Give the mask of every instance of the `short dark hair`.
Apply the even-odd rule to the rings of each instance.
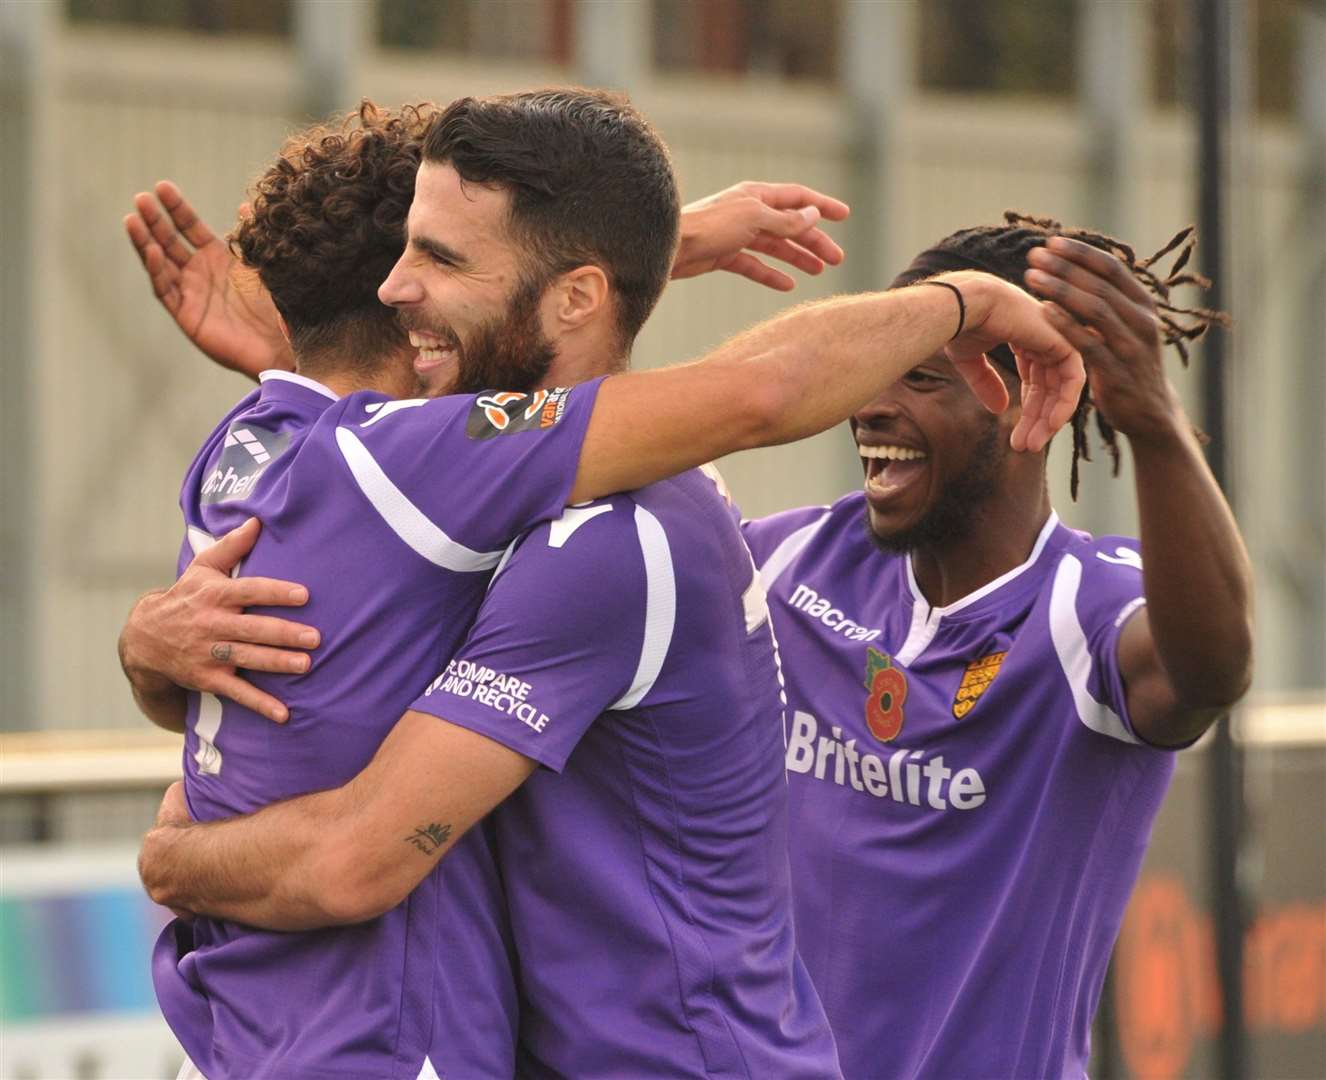
[[[413,196],[423,138],[438,108],[430,104],[408,105],[392,112],[365,99],[358,109],[335,121],[305,129],[287,139],[276,162],[258,179],[251,197],[251,211],[230,236],[230,246],[245,265],[255,269],[287,324],[294,348],[303,361],[336,349],[338,360],[351,359],[362,369],[370,369],[406,343],[394,310],[380,303],[376,291],[404,249],[404,225]]]
[[[1003,226],[980,226],[956,231],[926,250],[892,283],[891,288],[901,288],[943,271],[966,269],[986,271],[1026,290],[1027,254],[1033,247],[1042,246],[1050,236],[1062,235],[1089,244],[1118,257],[1155,300],[1163,343],[1176,347],[1186,367],[1190,355],[1186,344],[1201,337],[1211,325],[1228,325],[1227,314],[1199,307],[1181,308],[1171,302],[1171,289],[1187,283],[1208,289],[1210,280],[1185,269],[1196,243],[1195,230],[1191,225],[1178,232],[1167,244],[1149,258],[1139,258],[1129,244],[1101,232],[1065,226],[1052,218],[1038,218],[1009,209]],[[1073,451],[1070,480],[1070,495],[1076,500],[1079,483],[1079,460],[1091,460],[1086,424],[1094,409],[1087,384],[1072,419]],[[1115,430],[1096,412],[1096,426],[1112,460],[1114,474],[1118,475],[1120,454]],[[1008,345],[999,345],[989,354],[999,367],[1016,377],[1016,363]],[[1171,270],[1162,276],[1156,265],[1160,259],[1177,251]]]
[[[424,161],[452,166],[464,181],[497,187],[511,193],[509,226],[534,263],[526,272],[549,278],[583,265],[598,265],[605,273],[616,294],[616,317],[621,347],[626,352],[656,303],[670,275],[679,233],[680,200],[667,148],[651,126],[622,95],[582,88],[552,88],[484,98],[465,97],[452,103],[436,119],[425,140]]]

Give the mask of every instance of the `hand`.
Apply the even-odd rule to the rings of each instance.
[[[193,823],[188,810],[183,781],[176,781],[167,788],[155,819],[153,832],[148,833],[140,850],[139,863],[140,878],[151,892],[148,883],[153,879],[155,867],[153,855],[155,838],[160,835],[157,830],[182,827]],[[196,914],[183,908],[168,907],[173,914],[184,922],[192,922]]]
[[[275,306],[254,273],[245,269],[197,214],[173,183],[164,180],[155,185],[155,196],[140,192],[134,199],[136,212],[124,218],[125,229],[147,272],[155,295],[190,341],[218,364],[256,379],[260,372],[273,368],[294,370],[293,355],[281,330]]]
[[[795,288],[794,277],[759,260],[754,251],[785,262],[809,274],[821,274],[826,264],[837,265],[843,261],[843,250],[817,226],[821,219],[836,221],[845,219],[850,211],[845,203],[798,184],[777,184],[746,181],[683,207],[681,219],[681,241],[671,274],[674,280],[717,270],[726,270],[782,292]]]
[[[189,824],[192,820],[188,809],[183,781],[175,781],[167,788],[155,819],[155,827],[177,826]]]
[[[316,648],[321,638],[315,628],[274,617],[244,614],[246,606],[299,606],[307,602],[307,589],[294,583],[258,577],[230,578],[229,573],[252,548],[260,529],[258,519],[250,519],[194,559],[170,589],[145,595],[135,606],[121,636],[121,656],[126,672],[137,686],[156,678],[190,689],[222,695],[280,724],[289,718],[284,704],[237,675],[236,668],[283,673],[304,673],[310,668],[311,658],[300,650]]]
[[[1083,356],[1096,410],[1113,428],[1131,437],[1153,433],[1174,434],[1181,418],[1176,396],[1164,373],[1160,326],[1153,297],[1115,256],[1085,243],[1063,237],[1051,237],[1045,247],[1033,248],[1028,254],[1027,286],[1049,301],[1045,304],[1050,320]]]
[[[1082,357],[1059,329],[1051,323],[1046,307],[1020,288],[992,275],[973,271],[960,271],[941,275],[934,280],[949,281],[962,290],[966,313],[962,332],[945,350],[981,402],[998,413],[1008,406],[1007,387],[984,354],[1000,343],[1007,343],[1014,352],[1022,381],[1021,414],[1009,440],[1014,450],[1040,452],[1060,427],[1069,422],[1078,404],[1085,381]]]

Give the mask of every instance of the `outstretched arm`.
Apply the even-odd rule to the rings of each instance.
[[[633,489],[737,450],[789,442],[818,433],[849,417],[917,364],[946,350],[984,405],[997,412],[1008,406],[1007,388],[982,354],[1002,341],[1011,344],[1040,393],[1028,396],[1012,436],[1013,448],[1039,451],[1072,414],[1084,382],[1081,357],[1045,315],[1042,304],[1018,287],[985,273],[961,271],[938,276],[961,290],[963,309],[951,289],[923,284],[888,292],[841,297],[800,306],[758,325],[693,364],[613,376],[603,383],[585,439],[572,502]]]
[[[154,294],[190,341],[217,363],[255,379],[267,368],[294,369],[294,360],[269,294],[254,273],[244,268],[172,181],[159,181],[151,194],[144,192],[134,196],[134,212],[124,217],[125,230],[147,273]],[[817,226],[821,219],[839,221],[849,214],[845,203],[801,185],[746,181],[687,206],[681,216],[681,239],[672,277],[685,278],[723,269],[783,292],[794,287],[793,277],[759,260],[758,253],[780,260],[806,273],[815,274],[842,261],[842,249]]]
[[[1051,318],[1082,353],[1096,407],[1113,428],[1126,436],[1134,456],[1146,605],[1129,620],[1119,638],[1118,656],[1134,730],[1147,741],[1160,746],[1182,745],[1197,737],[1247,691],[1252,671],[1252,571],[1235,519],[1207,464],[1174,389],[1164,375],[1156,307],[1144,288],[1115,260],[1091,246],[1065,238],[1053,238],[1029,254],[1028,285],[1060,306],[1049,305]]]
[[[818,274],[828,265],[839,265],[843,259],[842,249],[818,226],[821,220],[842,221],[850,214],[847,204],[800,184],[745,181],[686,206],[681,213],[680,242],[672,273],[674,281],[721,269],[783,292],[795,288],[795,278],[759,259],[760,254],[775,258],[811,275]]]
[[[481,735],[426,714],[410,711],[403,715],[367,767],[343,787],[277,803],[249,816],[210,823],[180,822],[156,826],[145,838],[139,861],[140,874],[151,899],[164,906],[271,929],[296,930],[364,921],[381,914],[405,898],[467,829],[516,789],[535,769],[534,761]]]

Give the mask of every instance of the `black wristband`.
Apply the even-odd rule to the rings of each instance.
[[[960,289],[950,282],[934,280],[927,280],[917,283],[921,285],[927,285],[945,288],[951,291],[956,297],[959,309],[959,326],[950,339],[956,339],[963,331],[965,324],[965,303]]]

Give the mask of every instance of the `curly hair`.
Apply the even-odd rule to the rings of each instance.
[[[423,140],[438,107],[427,103],[388,110],[364,98],[358,109],[335,121],[305,129],[288,138],[277,159],[255,184],[248,213],[229,237],[230,247],[246,266],[255,269],[288,326],[294,350],[305,363],[335,349],[340,363],[347,359],[360,368],[370,368],[405,343],[393,310],[378,301],[377,290],[404,249],[405,222],[413,196]]]
[[[1171,291],[1182,284],[1210,288],[1210,279],[1185,269],[1196,243],[1194,226],[1185,227],[1152,256],[1139,259],[1131,246],[1104,233],[1069,227],[1051,218],[1039,218],[1010,210],[1004,213],[1005,225],[965,228],[943,239],[923,253],[891,285],[896,289],[945,270],[972,269],[986,271],[1026,290],[1027,253],[1057,234],[1084,242],[1116,256],[1154,298],[1163,343],[1175,347],[1185,367],[1189,359],[1188,343],[1201,338],[1212,325],[1228,326],[1227,314],[1200,307],[1178,307],[1172,302]],[[1070,496],[1076,501],[1079,484],[1079,460],[1091,460],[1087,426],[1094,409],[1088,384],[1084,389],[1071,422],[1073,445],[1070,481]],[[1117,477],[1121,460],[1116,431],[1097,411],[1095,418],[1098,432],[1112,460],[1113,472]],[[1009,373],[1016,374],[1016,363],[1009,347],[1002,344],[990,352],[991,358]],[[1159,260],[1178,250],[1169,272],[1163,274],[1155,267]]]

